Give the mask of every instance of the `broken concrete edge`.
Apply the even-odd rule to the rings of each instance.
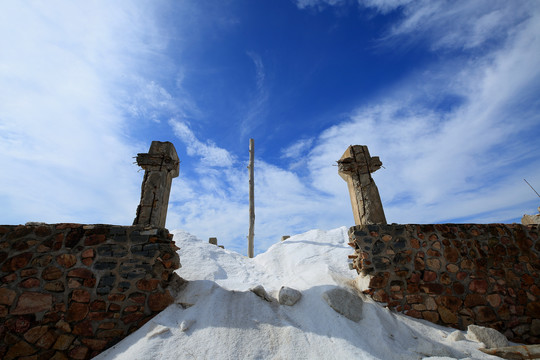
[[[150,148],[148,153],[139,153],[137,156],[137,164],[142,167],[145,171],[141,187],[141,193],[140,202],[136,210],[136,215],[133,224],[146,224],[161,227],[165,226],[172,180],[179,175],[179,160],[173,144],[169,142],[152,141]]]
[[[350,145],[337,163],[338,165],[338,173],[347,184],[354,218],[356,225],[379,224],[386,224],[386,219],[377,187],[370,173],[377,171],[383,165],[378,157],[371,157],[367,146],[363,145]]]
[[[528,215],[526,214],[522,216],[521,223],[524,225],[531,225],[540,224],[540,214],[532,215]]]

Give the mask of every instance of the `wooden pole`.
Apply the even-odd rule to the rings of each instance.
[[[254,225],[255,221],[254,198],[254,139],[250,139],[249,152],[250,155],[249,160],[249,211],[250,219],[249,223],[248,246],[248,257],[253,259],[254,255]]]

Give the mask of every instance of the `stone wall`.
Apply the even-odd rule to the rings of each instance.
[[[182,280],[172,272],[181,265],[171,236],[166,229],[104,225],[58,224],[52,225],[41,224],[26,226],[0,226],[0,359],[87,359],[96,355],[137,329],[172,302],[173,298],[167,287]]]
[[[472,323],[497,329],[514,342],[540,343],[540,245],[538,225],[504,224],[484,224],[394,225],[367,225],[351,227],[349,231],[350,245],[355,248],[355,253],[349,256],[353,261],[354,268],[362,275],[358,277],[359,286],[376,301],[386,303],[388,307],[411,316],[447,326],[464,329]]]

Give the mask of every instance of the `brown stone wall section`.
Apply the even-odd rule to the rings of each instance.
[[[180,266],[176,248],[167,229],[103,225],[61,224],[50,225],[42,224],[33,226],[0,226],[0,358],[7,360],[14,359],[89,359],[130,334],[174,301],[167,287],[173,281],[179,281],[178,276],[172,272]]]
[[[528,343],[540,343],[540,245],[538,225],[504,224],[475,224],[399,225],[394,224],[357,226],[349,229],[350,245],[355,248],[355,254],[348,256],[353,259],[353,265],[360,275],[369,276],[365,279],[364,293],[371,295],[374,300],[384,303],[390,308],[411,316],[447,326],[464,329],[470,324],[492,327],[502,332],[512,341]]]

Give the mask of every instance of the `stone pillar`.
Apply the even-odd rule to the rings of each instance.
[[[136,163],[145,170],[141,191],[141,198],[133,225],[147,225],[164,228],[165,227],[167,211],[172,179],[179,175],[179,160],[173,144],[169,142],[152,141],[149,152],[137,154]]]
[[[524,214],[521,220],[521,222],[523,225],[527,225],[540,224],[540,207],[538,207],[539,214],[534,215],[530,215]]]
[[[349,146],[341,158],[338,162],[338,174],[347,182],[351,200],[352,208],[356,225],[379,224],[386,224],[386,220],[377,186],[371,176],[371,173],[379,169],[383,165],[378,157],[371,157],[368,150],[367,146],[361,145]]]

